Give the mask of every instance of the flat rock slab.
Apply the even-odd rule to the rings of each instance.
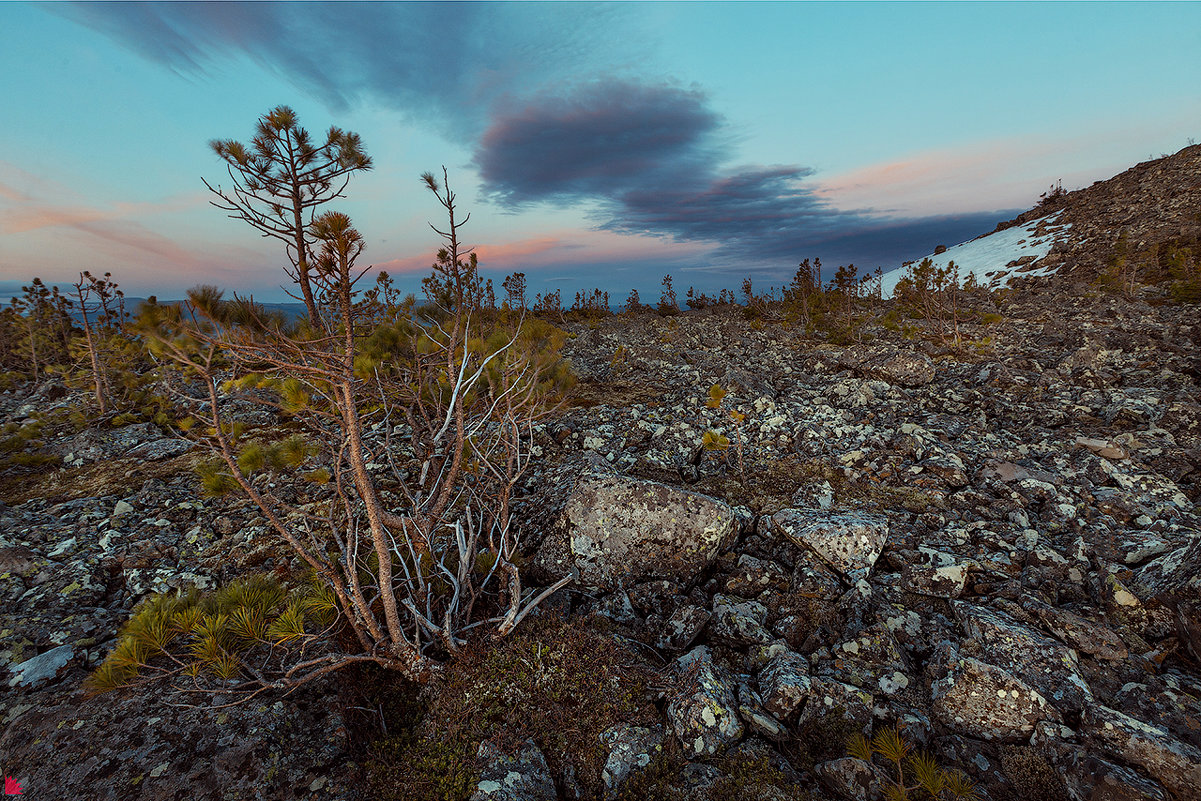
[[[1100,659],[1117,660],[1128,658],[1128,648],[1116,631],[1104,624],[1089,620],[1069,610],[1056,608],[1042,602],[1031,601],[1024,603],[1028,610],[1035,614],[1045,628],[1063,642],[1081,652],[1095,656]]]
[[[12,667],[13,676],[9,681],[9,686],[31,688],[52,681],[67,667],[74,656],[74,649],[69,643],[47,651]]]
[[[1179,799],[1201,799],[1201,750],[1176,739],[1164,728],[1140,721],[1121,712],[1101,705],[1094,705],[1084,711],[1081,721],[1080,734],[1103,750],[1125,762],[1140,767],[1162,784]]]
[[[580,585],[602,589],[613,589],[647,579],[668,578],[691,582],[737,535],[736,516],[729,505],[708,496],[659,483],[620,476],[582,477],[564,507],[562,516],[567,542],[567,557],[578,572]],[[555,550],[556,545],[544,543],[544,550]]]
[[[1039,692],[999,667],[968,657],[952,661],[943,677],[934,682],[932,689],[932,709],[940,721],[954,731],[969,737],[1000,742],[1016,742],[1028,738],[1040,720],[1061,721],[1060,715]]]
[[[1036,690],[1061,711],[1078,711],[1092,703],[1092,692],[1079,673],[1076,654],[1065,645],[1015,620],[1008,615],[993,609],[956,600],[953,605],[955,615],[962,625],[967,636],[977,641],[981,648],[981,659],[1002,668]]]
[[[866,577],[882,551],[888,535],[887,519],[881,516],[863,513],[830,514],[822,511],[794,509],[784,509],[772,516],[772,530],[804,548],[811,550],[852,582]]]

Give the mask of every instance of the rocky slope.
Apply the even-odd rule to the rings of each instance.
[[[609,727],[595,739],[609,798],[666,750],[676,755],[679,770],[646,797],[705,798],[724,793],[729,753],[767,754],[786,781],[748,791],[754,798],[876,798],[887,774],[882,767],[846,755],[849,734],[897,725],[909,741],[971,776],[986,797],[1201,799],[1201,357],[1196,309],[1065,290],[1014,295],[1000,306],[1001,323],[964,331],[977,344],[955,349],[870,326],[868,343],[844,347],[815,343],[778,324],[749,324],[737,308],[574,324],[567,351],[581,380],[572,406],[544,426],[519,506],[531,580],[578,574],[553,607],[579,621],[604,619],[607,634],[663,677],[649,701],[658,718]],[[146,425],[57,438],[66,465],[14,490],[0,511],[0,722],[0,764],[36,798],[352,798],[359,791],[348,710],[334,683],[229,709],[177,708],[150,686],[89,699],[78,689],[140,597],[177,587],[214,585],[247,571],[288,571],[294,561],[242,500],[199,498],[184,447]],[[482,772],[473,798],[570,798],[579,788],[551,740],[532,734],[517,747],[480,746]],[[39,396],[11,393],[1,403],[10,422],[78,399],[44,386]],[[701,448],[708,430],[727,436],[726,449]],[[707,405],[713,383],[729,391],[716,409]]]
[[[942,248],[928,256],[940,268],[953,260],[960,268],[961,277],[972,273],[980,284],[994,289],[1045,277],[1057,291],[1070,291],[1073,286],[1094,283],[1112,267],[1121,234],[1126,234],[1125,255],[1141,283],[1156,283],[1165,279],[1159,253],[1166,245],[1187,246],[1196,251],[1201,240],[1201,145],[1192,145],[1174,154],[1137,165],[1109,179],[1078,190],[1051,192],[1039,205],[1013,219],[999,223],[994,231],[950,248]],[[894,271],[884,276],[884,295],[889,297],[905,270]]]

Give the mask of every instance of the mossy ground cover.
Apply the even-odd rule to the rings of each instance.
[[[618,722],[649,724],[659,719],[649,688],[654,673],[627,649],[588,620],[544,614],[503,641],[480,637],[447,667],[444,677],[420,692],[379,675],[364,684],[369,700],[355,705],[377,710],[378,737],[366,744],[365,782],[372,798],[414,801],[456,801],[467,798],[479,778],[476,756],[480,742],[491,739],[506,748],[531,738],[544,753],[557,782],[570,772],[589,799],[600,795],[604,751],[598,735]]]

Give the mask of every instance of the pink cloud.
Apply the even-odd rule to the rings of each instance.
[[[586,230],[562,230],[550,235],[503,242],[481,244],[474,247],[482,271],[495,273],[569,267],[578,264],[611,263],[659,258],[677,259],[684,255],[702,253],[711,249],[713,245],[701,243],[674,243],[657,237],[633,236],[606,231]],[[432,252],[418,256],[393,258],[373,265],[375,269],[397,274],[427,273],[434,261]]]
[[[913,153],[902,158],[854,169],[819,181],[817,192],[837,208],[863,210],[901,217],[952,214],[1008,208],[1025,208],[1036,204],[1039,194],[1059,179],[1069,190],[1109,177],[1146,157],[1145,144],[1148,139],[1161,138],[1163,130],[1189,130],[1194,118],[1182,113],[1168,119],[1139,120],[1115,130],[1110,119],[1098,119],[1084,125],[1107,134],[1083,139],[1075,135],[1023,135]]]
[[[1059,144],[1027,139],[972,143],[968,146],[915,153],[902,159],[865,166],[821,181],[817,193],[839,208],[871,210],[878,214],[894,214],[898,216],[926,216],[1032,205],[1037,199],[1037,189],[1062,153]]]

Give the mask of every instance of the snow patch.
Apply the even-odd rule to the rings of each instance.
[[[1048,254],[1055,243],[1063,238],[1071,224],[1056,224],[1060,211],[1020,226],[1016,226],[956,245],[939,254],[928,256],[936,267],[944,267],[952,260],[959,268],[960,282],[965,281],[969,275],[974,275],[979,284],[995,289],[1006,287],[1014,276],[1039,277],[1052,274],[1056,270],[1052,264],[1041,268],[1038,263]],[[905,268],[898,268],[882,276],[882,291],[885,298],[891,298],[898,283],[906,274]],[[1041,225],[1045,230],[1041,236],[1035,232]],[[1010,264],[1026,258],[1023,264]]]

